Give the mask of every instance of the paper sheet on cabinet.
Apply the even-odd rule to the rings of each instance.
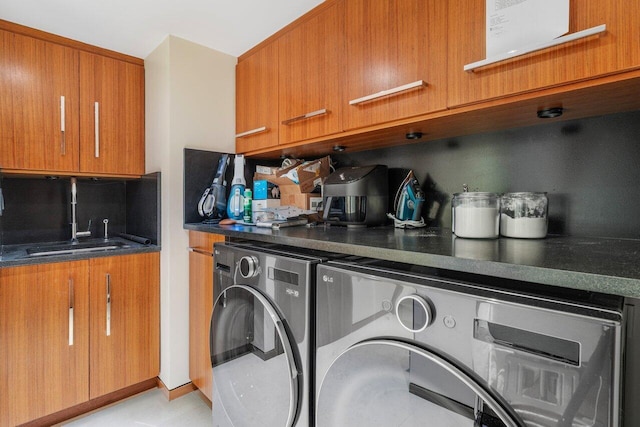
[[[569,28],[569,0],[486,0],[486,52],[487,58],[510,52],[523,50],[526,46],[550,41],[568,32]]]

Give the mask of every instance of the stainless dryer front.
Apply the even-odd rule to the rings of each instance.
[[[217,427],[227,426],[240,427],[306,427],[310,425],[311,363],[312,343],[310,331],[312,284],[315,279],[315,265],[323,260],[319,257],[309,256],[285,252],[280,248],[225,243],[214,245],[215,263],[214,277],[216,298],[211,318],[210,347],[213,372],[213,425]]]
[[[392,266],[373,260],[363,260],[357,263],[329,262],[318,266],[316,328],[316,427],[405,427],[416,426],[465,427],[620,427],[620,385],[622,298],[573,292],[571,302],[558,295],[542,295],[541,286],[518,282],[508,282],[475,276],[460,278],[450,272],[420,271],[418,267],[403,265]]]

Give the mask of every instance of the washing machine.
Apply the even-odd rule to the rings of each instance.
[[[570,298],[540,293],[540,285],[458,274],[444,271],[364,259],[357,262],[329,262],[318,267],[316,330],[316,427],[402,426],[475,427],[615,427],[620,426],[620,378],[623,307],[622,298],[575,291]]]
[[[217,243],[214,247],[214,280],[216,297],[210,323],[210,350],[213,373],[213,398],[212,403],[213,425],[217,427],[294,427],[306,427],[311,425],[312,399],[313,390],[312,359],[314,344],[311,326],[316,265],[326,259],[310,250],[306,253],[272,245]]]

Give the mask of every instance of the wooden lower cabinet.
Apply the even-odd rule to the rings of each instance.
[[[90,259],[90,303],[91,315],[90,338],[90,398],[95,398],[100,396],[157,376],[159,371],[159,253],[144,254]]]
[[[213,272],[214,268],[213,243],[224,240],[224,236],[206,233],[190,231],[189,236],[190,245],[189,260],[189,319],[190,323],[189,342],[189,375],[194,385],[208,398],[212,401],[212,370],[210,357],[209,336],[210,317],[213,306],[214,294],[214,281]]]
[[[87,401],[89,397],[89,261],[79,261],[8,268],[0,268],[0,426],[14,426]]]
[[[159,253],[148,253],[28,266],[0,268],[0,427],[19,425],[84,403],[95,398],[158,376],[159,370]],[[111,298],[110,333],[107,337],[107,292],[109,288]]]

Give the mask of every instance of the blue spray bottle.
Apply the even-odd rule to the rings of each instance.
[[[234,175],[231,184],[231,188],[227,206],[227,214],[228,218],[236,220],[242,220],[244,212],[244,191],[246,186],[246,182],[244,175],[245,159],[243,155],[236,155],[234,161]]]

